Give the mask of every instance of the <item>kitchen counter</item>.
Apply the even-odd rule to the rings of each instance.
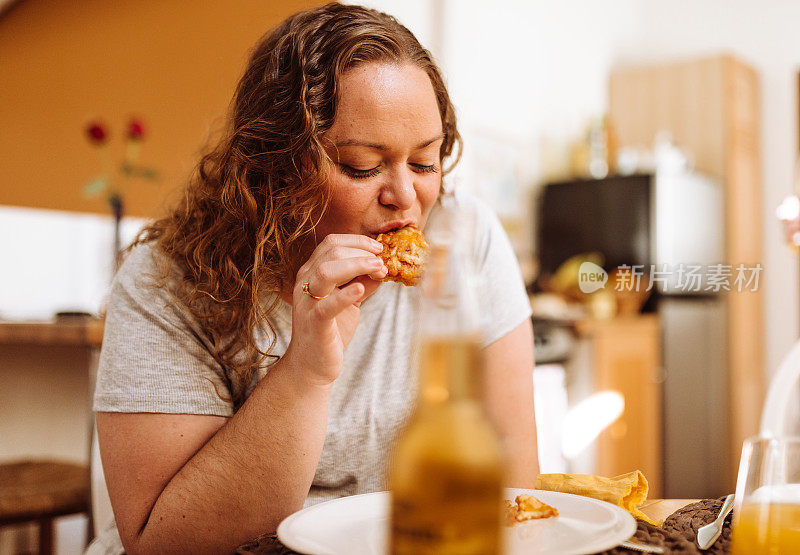
[[[83,347],[99,347],[102,342],[104,323],[103,319],[89,318],[76,318],[49,321],[33,322],[0,321],[0,345],[32,345],[49,346],[53,345]]]

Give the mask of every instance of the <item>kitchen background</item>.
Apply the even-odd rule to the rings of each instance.
[[[584,171],[591,129],[614,142],[614,117],[600,124],[611,108],[610,75],[628,69],[727,58],[754,70],[758,172],[750,182],[760,195],[754,217],[725,224],[753,231],[761,264],[760,301],[752,325],[756,337],[749,370],[756,393],[799,335],[798,259],[784,243],[774,209],[795,188],[798,145],[798,77],[800,42],[795,23],[800,20],[800,4],[790,0],[701,0],[667,3],[651,0],[564,1],[375,0],[364,3],[395,15],[429,47],[445,73],[465,144],[464,158],[452,178],[496,208],[514,241],[526,278],[537,277],[537,201],[546,183],[573,179]],[[99,118],[108,125],[111,159],[122,159],[127,119],[137,117],[145,123],[140,162],[159,171],[157,180],[134,179],[125,193],[122,240],[129,240],[144,221],[174,197],[204,140],[217,127],[253,42],[286,14],[316,3],[296,0],[193,3],[181,0],[119,4],[97,0],[0,0],[0,295],[0,320],[12,322],[50,319],[58,311],[100,312],[112,265],[113,224],[106,195],[87,196],[84,185],[100,172],[98,151],[83,139],[86,123]],[[6,337],[0,334],[0,463],[23,458],[55,457],[83,464],[88,463],[88,395],[94,347]],[[597,348],[608,334],[623,334],[623,351],[635,343],[647,368],[663,371],[665,353],[679,341],[690,354],[680,363],[684,369],[701,359],[689,337],[671,341],[663,335],[670,322],[656,309],[660,320],[642,320],[639,328],[571,324],[569,356],[556,357],[539,376],[541,422],[568,427],[575,417],[565,412],[600,389],[595,372],[605,364],[613,375],[615,360],[598,361]],[[669,483],[669,419],[642,407],[652,428],[615,430],[624,446],[648,436],[663,453],[665,464],[648,472],[661,495],[689,497],[727,493],[698,491],[702,482]],[[544,455],[552,469],[597,471],[605,456],[601,447],[581,451],[581,441],[566,456],[550,425]],[[723,388],[709,393],[721,403],[716,419],[736,410],[726,385],[726,362],[714,358],[727,344],[722,337],[718,351],[705,349],[703,356],[722,373],[704,383]],[[60,519],[57,529],[57,552],[79,552],[87,520],[80,516]],[[30,531],[0,529],[0,553],[25,551],[35,544]],[[663,388],[642,390],[667,410],[672,400],[668,378]],[[696,95],[711,108],[720,100],[698,86]],[[704,157],[676,139],[676,148],[690,160]],[[722,442],[718,456],[729,456],[736,449]],[[607,409],[615,419],[613,399],[590,414]],[[666,90],[676,85],[668,78],[659,81]],[[626,397],[627,410],[636,409],[636,400]],[[755,432],[755,420],[741,424]],[[652,170],[646,160],[636,170]],[[701,456],[689,449],[681,457]]]

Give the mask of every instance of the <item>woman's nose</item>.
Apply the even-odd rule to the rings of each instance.
[[[400,169],[392,173],[388,181],[381,191],[379,198],[380,204],[402,210],[406,210],[412,207],[416,197],[416,191],[414,185],[414,173],[407,169]]]

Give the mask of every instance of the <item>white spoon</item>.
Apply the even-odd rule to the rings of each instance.
[[[717,540],[721,533],[725,519],[732,509],[734,502],[734,494],[730,494],[726,498],[721,509],[719,516],[713,522],[698,529],[697,536],[697,544],[702,549],[707,549]]]

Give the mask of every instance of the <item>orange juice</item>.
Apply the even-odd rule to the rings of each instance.
[[[800,553],[800,504],[784,503],[775,503],[767,504],[752,503],[743,505],[733,530],[732,551],[733,555],[787,554]]]

